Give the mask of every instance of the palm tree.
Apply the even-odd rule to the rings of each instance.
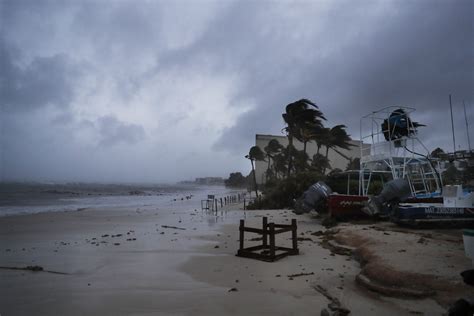
[[[307,125],[312,124],[316,126],[318,125],[323,126],[321,120],[325,120],[325,118],[321,111],[319,111],[317,105],[308,99],[301,99],[286,106],[286,112],[282,114],[284,121],[287,125],[284,129],[287,134],[289,145],[289,152],[287,176],[290,175],[292,167],[292,158],[293,138],[302,139],[301,134],[301,130]]]
[[[250,147],[249,154],[244,157],[248,159],[249,159],[251,163],[253,176],[255,189],[256,197],[258,197],[258,190],[256,176],[255,172],[254,161],[258,160],[259,161],[264,161],[265,159],[264,154],[261,149],[257,146]]]
[[[322,175],[324,175],[324,173],[327,168],[331,168],[329,161],[326,157],[321,154],[317,153],[313,156],[313,157],[311,165],[311,168]]]
[[[295,137],[303,143],[303,150],[306,154],[307,150],[307,143],[311,141],[315,141],[318,145],[318,150],[320,146],[318,140],[323,136],[325,129],[321,122],[316,123],[316,124],[305,122],[299,129],[298,133]]]
[[[266,175],[267,182],[272,173],[271,167],[271,163],[275,156],[276,155],[282,151],[284,147],[276,139],[272,139],[264,149],[266,156],[268,160],[268,163]]]
[[[323,127],[321,128],[317,128],[311,136],[311,140],[315,141],[317,145],[317,154],[321,153],[320,152],[321,147],[326,144],[329,137],[329,134],[331,129],[329,128]]]
[[[287,152],[288,152],[286,148],[285,147],[282,151],[273,157],[273,161],[274,165],[273,168],[277,179],[281,174],[283,178],[287,172],[287,166],[288,158]]]
[[[345,149],[347,150],[356,145],[350,143],[351,139],[349,135],[347,134],[345,125],[336,125],[330,129],[325,141],[323,142],[326,147],[326,153],[325,157],[328,158],[329,149],[333,150],[344,157],[347,157],[342,153],[337,149]],[[325,168],[324,171],[325,174]]]
[[[294,168],[296,173],[302,172],[306,171],[309,167],[308,160],[309,162],[309,157],[307,153],[303,151],[297,150],[293,150],[294,156]]]

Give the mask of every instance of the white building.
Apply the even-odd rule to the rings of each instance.
[[[337,150],[345,156],[343,156],[331,149],[329,149],[328,157],[330,164],[333,169],[338,168],[342,170],[345,170],[349,161],[348,158],[354,159],[355,158],[360,158],[361,150],[360,146],[362,142],[353,140],[349,142],[354,145],[349,150],[341,149]],[[264,149],[272,139],[276,139],[279,143],[285,147],[288,146],[288,138],[284,136],[256,134],[256,144],[264,153]],[[260,184],[264,183],[266,179],[266,173],[268,166],[268,161],[255,161],[255,167],[257,183]],[[315,142],[307,142],[307,154],[311,159],[317,152],[317,146]],[[297,150],[303,150],[303,143],[298,141],[297,139],[293,139],[293,144]],[[326,147],[322,146],[320,150],[320,154],[325,155],[326,151]],[[363,145],[367,147],[371,145]],[[331,170],[327,170],[328,173]]]

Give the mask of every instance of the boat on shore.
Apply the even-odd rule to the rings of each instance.
[[[463,222],[474,222],[474,193],[464,192],[461,186],[444,186],[440,170],[440,161],[431,157],[429,151],[417,137],[417,128],[423,125],[413,121],[409,115],[416,110],[405,107],[388,107],[365,116],[361,120],[361,151],[360,170],[348,171],[342,174],[347,175],[348,185],[346,194],[331,193],[327,200],[328,215],[337,219],[358,218],[367,218],[375,215],[389,218],[393,221],[399,223],[413,223],[425,221],[434,222],[444,222],[448,221]],[[375,205],[375,197],[369,195],[369,191],[375,182],[384,185],[398,179],[404,179],[405,192],[401,194],[402,189],[397,192],[384,193],[389,196],[384,198],[384,205]],[[351,178],[358,177],[358,194],[350,194],[349,183]]]

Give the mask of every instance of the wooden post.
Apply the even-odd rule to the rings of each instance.
[[[218,202],[216,198],[215,203],[215,209],[217,215],[218,207]]]
[[[246,210],[246,200],[244,197],[244,205],[243,209]]]
[[[275,256],[275,230],[274,223],[270,223],[269,225],[270,243],[270,257],[273,259]]]
[[[293,250],[295,250],[296,251],[298,247],[297,240],[297,224],[296,219],[292,219],[291,223],[292,227],[292,242]]]
[[[263,246],[267,246],[268,245],[267,234],[267,217],[263,217],[262,222],[262,226],[263,232],[262,236]]]
[[[242,250],[244,249],[244,220],[240,220],[239,231],[239,249]]]
[[[221,196],[220,200],[221,208],[223,207],[223,201]]]

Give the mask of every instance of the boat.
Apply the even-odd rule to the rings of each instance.
[[[448,222],[453,224],[458,222],[467,223],[474,223],[474,193],[464,191],[461,185],[448,185],[443,188],[443,203],[399,203],[393,210],[391,216],[392,221],[401,224],[416,225],[421,223]]]
[[[402,223],[425,221],[470,221],[474,219],[473,207],[470,203],[473,193],[466,193],[458,186],[444,186],[440,172],[440,161],[431,157],[428,150],[418,137],[417,128],[425,125],[412,121],[411,116],[416,109],[407,107],[387,107],[362,117],[360,126],[361,146],[360,170],[344,172],[348,180],[347,192],[343,194],[332,193],[328,198],[327,205],[329,215],[337,219],[358,218],[365,218],[375,215],[383,215],[395,222]],[[396,181],[401,178],[399,192],[399,196],[392,192],[386,193],[384,199],[385,205],[374,205],[376,198],[370,196],[371,186],[377,181],[385,186],[391,182]],[[349,189],[350,176],[358,178],[358,194],[350,194]],[[401,194],[400,187],[404,187],[405,193]],[[394,200],[386,204],[390,198]]]

